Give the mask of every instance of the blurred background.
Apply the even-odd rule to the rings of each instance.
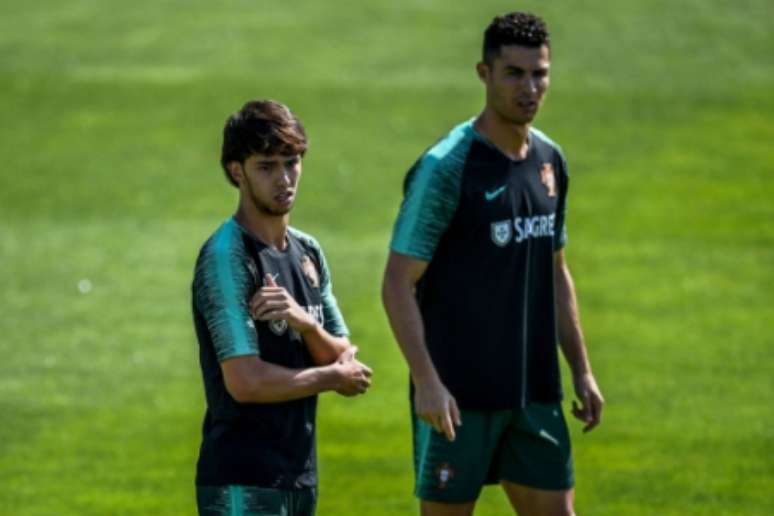
[[[320,515],[389,515],[414,513],[406,367],[391,336],[379,300],[381,274],[404,175],[417,156],[455,124],[478,113],[484,92],[475,74],[483,30],[494,15],[517,9],[535,11],[548,21],[553,43],[552,88],[536,125],[563,146],[571,171],[567,253],[576,281],[591,360],[608,403],[602,427],[585,436],[572,421],[580,515],[774,515],[773,313],[774,253],[774,44],[771,0],[667,0],[474,2],[415,1],[191,1],[3,0],[0,11],[0,515],[178,515],[195,513],[193,480],[204,402],[190,311],[191,272],[200,244],[234,209],[237,197],[217,166],[223,121],[249,99],[270,97],[288,104],[304,122],[311,141],[292,224],[319,237],[333,269],[334,287],[363,359],[376,370],[371,393],[353,400],[330,395],[320,397]],[[508,503],[498,488],[484,491],[477,514],[509,514]]]

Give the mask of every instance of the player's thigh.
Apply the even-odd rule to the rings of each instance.
[[[468,516],[472,515],[475,506],[475,502],[461,503],[451,503],[434,502],[425,500],[421,500],[420,505],[421,511],[421,516]]]
[[[501,483],[508,497],[511,504],[519,516],[574,516],[573,502],[574,489],[558,490],[546,490],[522,485],[503,480]]]
[[[498,480],[545,491],[564,491],[572,489],[574,485],[574,472],[569,434],[561,407],[558,403],[552,404],[539,404],[533,403],[518,411],[513,411],[515,416],[504,435],[498,451]]]
[[[508,423],[508,413],[498,414],[467,411],[462,411],[463,425],[457,428],[456,440],[451,442],[425,422],[413,415],[414,452],[416,480],[415,495],[424,502],[438,502],[439,506],[428,504],[428,511],[455,510],[448,505],[465,505],[474,503],[487,479],[499,441]],[[455,512],[437,512],[437,514],[458,514]],[[469,514],[462,509],[461,514]]]

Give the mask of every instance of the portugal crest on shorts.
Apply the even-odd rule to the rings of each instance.
[[[438,481],[438,489],[447,489],[449,482],[455,477],[455,471],[448,462],[444,462],[439,465],[434,471],[435,474]]]
[[[497,246],[502,247],[506,246],[510,242],[512,235],[511,220],[501,221],[491,223],[491,236],[492,240]]]
[[[551,163],[543,163],[542,168],[540,174],[541,181],[546,188],[548,192],[547,193],[549,197],[556,197],[556,184],[555,175],[553,167]]]

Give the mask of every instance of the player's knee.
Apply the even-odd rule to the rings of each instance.
[[[534,507],[532,513],[537,516],[575,516],[572,491],[565,493],[556,493],[547,498],[543,497]]]
[[[445,503],[422,500],[420,504],[420,512],[421,516],[472,516],[475,505],[475,502],[463,503]]]
[[[575,516],[574,508],[573,505],[573,501],[571,497],[566,497],[559,508],[558,506],[556,511],[551,513],[554,516]]]

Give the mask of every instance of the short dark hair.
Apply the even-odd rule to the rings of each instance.
[[[253,154],[304,155],[307,148],[307,139],[303,126],[296,116],[284,104],[271,100],[254,100],[248,102],[237,112],[227,118],[223,132],[223,141],[220,161],[227,178],[233,185],[238,186],[227,170],[228,163],[235,161],[242,163]]]
[[[544,45],[550,48],[550,37],[545,22],[538,16],[523,12],[514,12],[495,17],[485,31],[482,55],[483,62],[491,65],[495,57],[499,57],[502,46],[515,45],[537,48]]]

